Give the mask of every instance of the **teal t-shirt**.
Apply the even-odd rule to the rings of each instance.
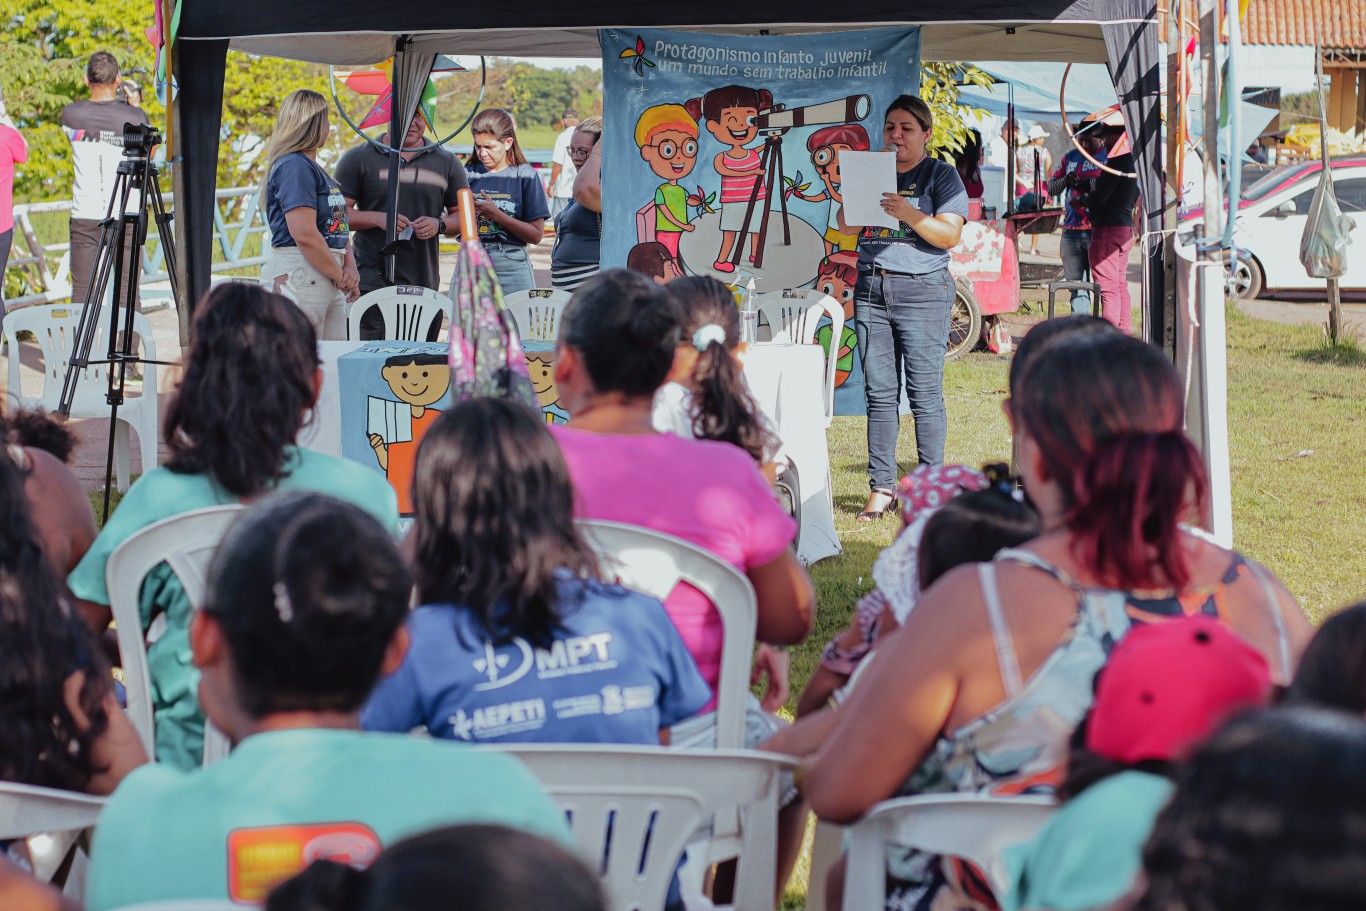
[[[1003,911],[1077,911],[1108,906],[1128,893],[1142,865],[1141,851],[1151,832],[1154,820],[1171,796],[1173,785],[1167,778],[1139,771],[1125,771],[1095,784],[1058,809],[1031,843],[1008,850],[1006,856],[1012,887],[1002,904]]]
[[[147,631],[158,616],[166,617],[166,630],[147,650],[156,732],[156,760],[187,769],[201,765],[204,719],[197,700],[198,672],[192,664],[188,633],[191,608],[180,584],[164,563],[149,573],[142,586],[139,605],[143,630]],[[147,473],[134,483],[67,581],[71,591],[78,598],[98,604],[109,604],[105,573],[107,561],[115,549],[134,533],[156,522],[193,510],[238,502],[237,498],[206,474],[179,474],[161,466]],[[355,503],[373,514],[391,533],[397,533],[397,499],[383,476],[351,461],[293,447],[289,455],[290,473],[278,483],[276,490],[309,490],[328,494]]]
[[[334,729],[294,729],[250,735],[225,760],[189,773],[159,763],[134,770],[118,787],[101,816],[92,849],[86,903],[88,911],[105,911],[133,903],[196,898],[260,902],[274,885],[321,857],[366,866],[382,848],[404,837],[440,826],[467,823],[500,824],[546,836],[573,848],[564,816],[521,762],[507,755],[425,738]]]

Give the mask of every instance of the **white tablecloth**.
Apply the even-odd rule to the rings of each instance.
[[[783,442],[783,453],[797,466],[802,502],[798,555],[803,562],[811,563],[842,551],[834,526],[829,460],[823,406],[824,353],[818,345],[764,344],[753,346],[746,357],[744,374],[757,401],[777,430]],[[340,357],[363,344],[358,341],[326,341],[318,344],[324,376],[314,423],[301,434],[301,445],[328,454],[341,457],[341,412],[337,363]]]

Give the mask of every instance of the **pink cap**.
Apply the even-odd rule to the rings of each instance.
[[[1207,616],[1193,616],[1133,628],[1114,649],[1100,676],[1087,731],[1087,748],[1101,756],[1130,765],[1145,760],[1174,760],[1212,733],[1221,723],[1240,709],[1264,704],[1272,687],[1266,659],[1224,624]]]

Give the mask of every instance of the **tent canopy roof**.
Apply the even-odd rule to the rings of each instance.
[[[518,0],[514,17],[500,4],[443,4],[422,0],[333,0],[327,3],[282,3],[278,0],[235,0],[231,3],[183,2],[179,39],[230,39],[232,48],[252,53],[340,65],[364,65],[392,56],[395,35],[413,36],[413,50],[456,54],[598,57],[597,28],[656,27],[738,34],[794,34],[895,25],[922,25],[922,59],[930,61],[968,60],[985,57],[1001,60],[1046,60],[1103,63],[1108,59],[1100,23],[1152,20],[1152,0],[964,0],[918,4],[897,0],[854,0],[838,6],[813,0],[751,0],[743,4],[704,0],[682,4],[640,4],[633,0],[603,0],[585,7],[556,0]]]

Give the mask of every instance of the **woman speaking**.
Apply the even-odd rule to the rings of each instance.
[[[949,273],[949,249],[957,245],[968,214],[968,195],[954,165],[927,156],[934,120],[927,104],[915,96],[901,95],[886,110],[883,132],[885,150],[894,151],[898,192],[883,194],[882,210],[899,222],[897,228],[867,227],[860,237],[855,313],[858,348],[864,373],[871,494],[858,519],[867,522],[881,517],[893,501],[897,476],[896,448],[899,429],[898,388],[903,377],[910,407],[914,416],[919,464],[943,464],[947,424],[942,387],[954,282]]]

